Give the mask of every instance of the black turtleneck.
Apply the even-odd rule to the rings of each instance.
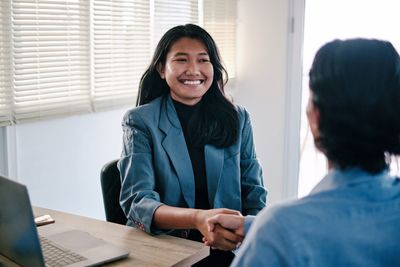
[[[200,209],[209,209],[210,205],[208,199],[208,193],[206,176],[205,159],[204,146],[197,146],[193,144],[193,142],[189,136],[188,125],[194,114],[199,111],[200,102],[195,105],[191,106],[175,101],[173,101],[179,119],[181,124],[190,158],[192,165],[194,175],[195,189],[195,208]],[[202,237],[201,233],[196,230],[191,230],[188,238],[192,240],[198,241],[202,242]]]
[[[191,119],[195,113],[199,111],[200,102],[192,106],[186,105],[176,101],[173,101],[176,110],[179,118],[184,135],[190,158],[192,165],[195,181],[195,208],[204,209],[209,209],[210,207],[208,200],[208,195],[206,175],[205,162],[204,146],[198,146],[194,145],[189,136],[188,128],[188,124]]]

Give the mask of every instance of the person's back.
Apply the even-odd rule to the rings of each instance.
[[[400,266],[400,233],[399,229],[400,221],[400,179],[391,178],[386,171],[376,175],[371,175],[358,169],[352,169],[348,171],[332,171],[313,191],[310,195],[297,201],[277,206],[271,210],[265,210],[253,224],[252,229],[245,238],[252,239],[257,237],[257,241],[248,246],[259,246],[258,253],[253,249],[246,251],[255,255],[246,254],[246,258],[252,259],[251,264],[240,260],[236,263],[243,266]],[[269,250],[263,250],[261,244],[267,244],[274,247],[273,253]]]

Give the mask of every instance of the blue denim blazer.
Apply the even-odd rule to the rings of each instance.
[[[167,232],[152,227],[153,212],[162,204],[178,207],[194,208],[195,197],[194,178],[191,162],[179,120],[172,100],[168,94],[156,99],[149,103],[132,109],[127,112],[123,120],[123,151],[118,165],[121,175],[121,187],[120,204],[128,219],[128,225],[134,226],[150,233],[158,234]],[[209,202],[212,208],[228,208],[240,211],[245,215],[255,215],[266,205],[266,190],[263,185],[262,171],[255,152],[251,123],[247,111],[241,107],[237,107],[240,119],[240,132],[238,140],[231,146],[226,148],[218,148],[211,145],[205,145],[205,157],[208,193]],[[188,231],[172,231],[167,233],[179,236],[186,236]]]

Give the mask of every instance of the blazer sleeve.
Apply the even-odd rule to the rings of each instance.
[[[244,121],[241,134],[240,162],[241,174],[241,187],[242,209],[243,215],[256,215],[259,211],[265,207],[266,203],[267,190],[264,186],[263,181],[262,169],[256,155],[253,139],[253,133],[249,113],[243,108],[241,108],[241,115]]]
[[[134,110],[125,115],[122,123],[123,129],[123,148],[121,158],[118,164],[121,177],[121,186],[120,203],[123,210],[128,219],[133,223],[135,227],[139,228],[149,233],[156,233],[151,228],[153,215],[156,209],[161,205],[159,194],[155,190],[155,177],[152,156],[152,139],[149,131],[139,113]]]

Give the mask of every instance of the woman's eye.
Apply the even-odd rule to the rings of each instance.
[[[177,58],[176,61],[180,62],[184,62],[187,60],[184,58]]]
[[[204,59],[201,59],[198,61],[203,62],[209,62],[210,60],[206,58],[202,58]]]

